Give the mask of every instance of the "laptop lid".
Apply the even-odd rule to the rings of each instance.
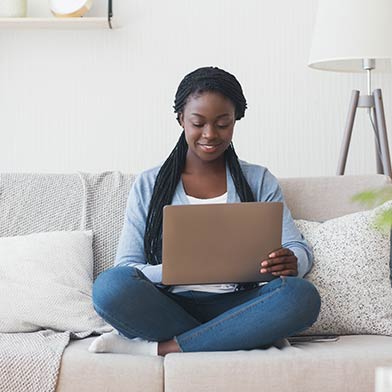
[[[267,258],[272,251],[281,247],[283,208],[283,202],[243,202],[239,203],[205,204],[201,205],[168,205],[163,208],[162,269],[162,283],[166,285],[227,283],[236,283],[269,281],[277,277],[269,273],[260,274],[261,261]]]

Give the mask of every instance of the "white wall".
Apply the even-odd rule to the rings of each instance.
[[[315,0],[246,0],[169,0],[114,0],[114,16],[121,27],[114,30],[90,30],[68,31],[44,30],[0,30],[0,118],[1,122],[0,171],[68,173],[78,170],[92,172],[115,170],[137,172],[158,164],[169,154],[180,133],[172,108],[176,88],[184,75],[200,66],[215,65],[234,73],[242,84],[249,108],[244,119],[237,123],[234,141],[238,154],[242,159],[267,166],[278,177],[335,175],[347,109],[352,89],[366,90],[365,75],[341,74],[311,70],[306,66],[317,4]],[[346,170],[347,174],[375,173],[373,134],[364,111],[360,111],[357,117]],[[383,87],[387,124],[392,130],[391,111],[392,75],[375,75],[373,87]],[[49,15],[46,0],[28,0],[31,15]],[[96,0],[90,16],[105,11],[105,0]]]

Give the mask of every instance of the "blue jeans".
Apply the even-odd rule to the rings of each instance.
[[[155,285],[138,269],[127,266],[117,266],[100,273],[93,286],[93,302],[96,312],[123,335],[129,338],[140,337],[147,340],[160,342],[175,339],[182,352],[242,350],[267,347],[277,340],[293,335],[310,327],[317,319],[320,308],[320,296],[314,285],[305,279],[294,277],[283,277],[273,280],[267,284],[251,289],[221,294],[192,291],[181,292],[175,294]]]

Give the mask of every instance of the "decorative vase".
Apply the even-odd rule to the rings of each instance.
[[[0,17],[26,17],[27,11],[27,0],[0,0]]]
[[[50,9],[53,15],[57,17],[80,17],[90,10],[93,0],[49,0]]]

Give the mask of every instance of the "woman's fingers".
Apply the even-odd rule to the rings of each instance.
[[[272,258],[284,256],[291,256],[295,253],[288,248],[281,248],[279,249],[278,249],[269,254],[269,258]]]
[[[296,261],[292,262],[287,262],[279,264],[276,264],[267,268],[263,267],[260,271],[262,273],[273,272],[287,270],[296,269]]]
[[[267,273],[269,272],[275,275],[292,275],[296,276],[298,273],[297,257],[295,255],[290,249],[286,248],[281,248],[269,254],[269,259],[261,261],[261,266],[260,273]]]
[[[290,270],[285,270],[278,272],[272,272],[273,275],[282,276],[297,276],[298,274],[298,270],[296,269],[288,269]]]
[[[286,256],[284,257],[278,257],[274,259],[263,260],[261,263],[261,267],[269,272],[273,270],[272,268],[275,266],[287,264],[296,264],[297,262],[297,257],[295,256]]]

